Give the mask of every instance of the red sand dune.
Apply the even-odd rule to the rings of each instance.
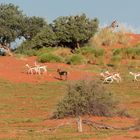
[[[73,68],[69,65],[61,63],[45,63],[40,65],[47,65],[49,71],[47,72],[49,73],[44,73],[40,75],[34,74],[35,75],[27,74],[27,69],[25,65],[28,64],[32,66],[33,66],[36,59],[36,57],[30,57],[22,59],[17,58],[13,57],[9,57],[5,56],[6,57],[0,57],[0,78],[3,79],[8,80],[12,82],[20,82],[33,83],[37,83],[47,81],[49,82],[60,81],[59,76],[56,71],[58,67],[59,68],[66,69],[69,71],[68,80],[76,80],[84,78],[89,76],[90,77],[95,75],[94,73],[90,72],[84,72],[80,71],[80,66],[73,67]],[[83,66],[84,68],[84,65]]]

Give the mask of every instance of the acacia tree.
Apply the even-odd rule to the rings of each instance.
[[[30,39],[34,37],[37,33],[41,31],[42,28],[46,25],[46,21],[42,18],[38,17],[28,17],[22,13],[22,12],[19,8],[19,7],[14,5],[10,3],[11,4],[0,4],[0,47],[6,49],[7,53],[11,54],[9,47],[11,42],[15,41],[16,38],[21,38],[19,37],[23,36],[27,39]]]
[[[69,46],[74,49],[76,47],[80,47],[83,43],[87,43],[88,41],[96,32],[97,31],[99,22],[97,18],[91,20],[88,18],[87,18],[85,14],[83,14],[81,15],[73,16],[59,17],[55,20],[53,22],[51,25],[53,29],[54,32],[56,33],[57,39],[60,45],[67,46]]]
[[[17,51],[22,53],[22,51],[23,53],[25,49],[26,50],[37,49],[35,50],[45,47],[52,47],[56,45],[57,44],[56,39],[55,33],[53,31],[49,25],[46,25],[39,33],[30,40],[30,39],[21,44],[21,45],[17,50]]]
[[[42,17],[38,17],[32,16],[34,17],[25,17],[24,20],[24,25],[22,31],[22,36],[23,36],[28,40],[30,40],[38,34],[36,33],[39,33],[42,29],[45,25],[46,26],[47,23],[46,23],[45,19],[41,18]]]
[[[57,43],[56,36],[52,29],[49,25],[46,25],[42,30],[42,31],[37,34],[33,39],[32,41],[33,43],[32,48],[37,48],[37,49],[45,47],[52,47],[56,45]]]
[[[19,10],[19,7],[12,4],[1,4],[0,7],[0,45],[4,47],[8,50],[8,48],[10,44],[10,42],[14,41],[16,37],[17,38],[21,33],[21,29],[23,21],[23,16],[22,11]]]
[[[77,117],[78,119],[78,131],[81,132],[82,132],[82,123],[81,116],[86,115],[106,116],[110,116],[114,115],[118,102],[115,100],[114,95],[109,92],[107,92],[103,86],[101,84],[94,80],[81,80],[83,81],[73,82],[69,84],[68,85],[67,93],[66,95],[63,99],[63,100],[58,103],[57,108],[53,115],[54,118],[63,118],[68,116]]]

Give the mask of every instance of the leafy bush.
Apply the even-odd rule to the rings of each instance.
[[[70,49],[68,48],[57,47],[54,51],[53,53],[62,57],[65,58],[71,55],[72,53]]]
[[[38,57],[38,60],[41,62],[63,62],[63,58],[59,56],[55,55],[51,53],[45,53],[41,55]]]
[[[67,94],[66,95],[61,102],[58,103],[57,108],[53,115],[53,118],[62,118],[68,116],[79,116],[88,114],[92,115],[101,116],[110,116],[114,115],[116,108],[117,110],[117,105],[118,103],[114,97],[115,96],[111,93],[106,91],[104,87],[101,84],[94,80],[83,80],[74,82],[68,84]]]
[[[123,51],[123,50],[119,48],[120,49],[114,49],[113,52],[113,56],[118,55],[120,55]]]
[[[116,56],[120,55],[124,58],[135,59],[135,58],[139,58],[140,56],[140,47],[136,46],[138,47],[124,48],[119,49],[121,48],[117,49],[116,48],[113,52],[113,56],[115,56],[118,55]]]
[[[99,57],[104,55],[104,50],[103,49],[91,47],[87,46],[88,47],[84,47],[76,49],[76,53],[84,55],[86,57],[93,55],[96,57]]]
[[[85,58],[81,55],[79,54],[74,54],[70,56],[66,59],[66,63],[69,64],[75,64],[73,65],[80,64],[85,64],[86,62]]]
[[[18,48],[17,49],[15,52],[15,53],[20,54],[26,55],[29,56],[36,56],[37,54],[37,50],[29,48],[30,47],[25,47],[21,46]]]
[[[125,54],[127,58],[131,58],[134,59],[138,57],[139,59],[140,55],[140,48],[139,47],[135,47],[133,48],[129,48],[125,49]]]
[[[112,57],[111,60],[111,61],[116,62],[120,62],[122,58],[121,55],[116,55]]]

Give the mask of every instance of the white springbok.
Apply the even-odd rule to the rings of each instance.
[[[40,69],[39,71],[38,67],[32,67],[28,65],[30,64],[27,64],[25,65],[28,69],[27,73],[30,74],[35,74],[33,73],[37,74],[40,74]]]
[[[140,77],[140,72],[136,73],[130,72],[128,73],[134,76],[134,81],[140,81],[136,78],[139,77]]]
[[[100,72],[100,74],[104,79],[103,83],[112,83],[114,81],[112,76],[102,72],[101,74]]]
[[[37,64],[36,60],[34,64],[36,65],[34,66],[38,68],[40,72],[43,70],[43,72],[47,72],[47,66],[43,65],[41,66],[38,64]]]
[[[113,78],[114,76],[114,80],[118,81],[116,82],[118,83],[122,81],[122,79],[119,73],[111,73],[108,71],[106,71],[105,74],[109,75],[107,76],[114,75]]]
[[[109,83],[109,84],[113,82],[114,80],[113,76],[109,76],[105,77],[105,78],[103,82],[104,83]]]
[[[103,83],[111,83],[115,80],[118,84],[121,80],[121,78],[119,74],[120,73],[110,73],[107,71],[103,73],[100,73],[100,74],[104,79]]]

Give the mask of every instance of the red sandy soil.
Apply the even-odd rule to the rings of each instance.
[[[11,81],[11,82],[22,83],[20,82],[31,83],[38,83],[47,81],[50,82],[60,81],[61,80],[57,72],[56,73],[57,68],[60,68],[68,71],[69,72],[68,76],[68,80],[76,80],[88,77],[88,76],[90,77],[96,75],[91,72],[86,72],[80,71],[81,66],[82,68],[86,67],[84,65],[78,66],[74,66],[72,67],[69,65],[61,63],[45,63],[40,65],[46,65],[48,68],[48,73],[44,73],[40,75],[36,74],[30,75],[32,74],[27,74],[27,70],[28,68],[24,65],[28,64],[32,66],[33,66],[36,59],[36,57],[21,58],[11,57],[6,56],[4,57],[0,57],[0,78]]]
[[[59,68],[67,70],[69,73],[68,80],[78,80],[83,78],[95,76],[96,75],[92,72],[84,72],[79,69],[82,68],[86,67],[85,65],[77,66],[73,66],[73,67],[69,65],[60,63],[45,63],[41,65],[47,65],[49,72],[41,75],[34,74],[34,75],[27,74],[27,69],[25,65],[28,64],[32,66],[33,66],[36,59],[36,57],[21,58],[11,57],[6,56],[4,57],[0,57],[0,78],[11,81],[12,82],[16,82],[37,83],[46,81],[51,82],[58,81],[60,80],[59,77],[58,73],[56,72],[57,68]],[[133,44],[140,43],[140,34],[126,34],[129,36],[130,40],[130,44]],[[106,47],[105,49],[107,53],[106,56],[106,61],[110,58],[110,54],[112,50],[112,48],[117,48],[126,47],[118,44],[113,47]]]

